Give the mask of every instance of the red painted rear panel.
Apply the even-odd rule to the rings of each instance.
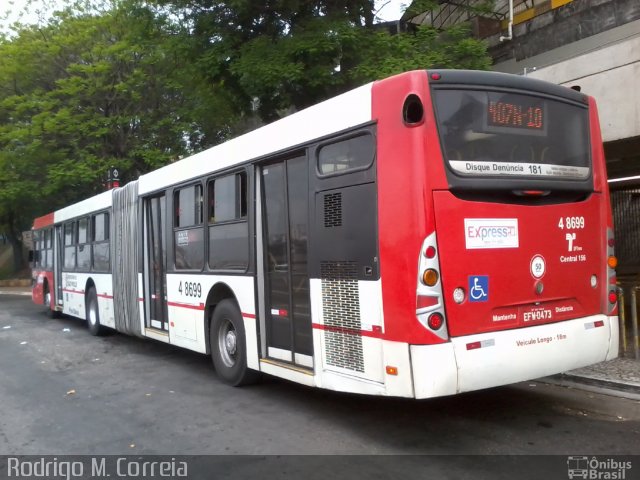
[[[449,333],[454,336],[547,323],[600,313],[601,289],[607,280],[601,276],[605,236],[602,230],[603,219],[600,213],[602,194],[593,194],[588,200],[576,203],[536,206],[490,203],[460,200],[448,191],[434,192],[437,233]],[[516,232],[503,246],[499,246],[505,224],[517,226]],[[472,298],[474,276],[483,276],[487,283],[482,292],[475,290],[476,302]],[[467,300],[461,304],[453,302],[453,290],[459,286],[467,291]],[[589,284],[593,274],[598,274],[600,284],[596,290]],[[537,294],[536,283],[542,284],[543,291]]]

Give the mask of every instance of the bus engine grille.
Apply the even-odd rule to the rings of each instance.
[[[338,227],[342,226],[342,195],[339,191],[338,193],[326,194],[324,196],[324,224],[325,228]]]
[[[325,328],[324,334],[325,338],[326,364],[358,372],[364,373],[363,345],[362,341],[360,311],[356,262],[350,262],[322,261],[321,266],[321,274],[323,317]]]

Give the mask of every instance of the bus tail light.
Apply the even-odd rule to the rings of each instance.
[[[444,340],[449,339],[447,329],[442,288],[440,277],[440,268],[436,238],[436,234],[432,232],[424,241],[419,254],[416,296],[416,318],[425,328]]]
[[[613,230],[610,226],[607,230],[606,256],[607,260],[607,269],[608,287],[606,290],[608,303],[607,308],[607,312],[610,316],[616,313],[617,305],[617,289],[615,268],[617,265],[617,259],[614,254],[614,247],[615,243],[614,239]]]
[[[444,322],[443,316],[439,313],[437,312],[429,315],[428,320],[428,326],[433,330],[438,330],[443,326]]]

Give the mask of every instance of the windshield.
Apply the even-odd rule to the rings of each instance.
[[[587,107],[540,96],[508,92],[446,89],[436,89],[434,94],[437,122],[445,157],[454,173],[461,176],[536,177],[541,179],[584,180],[590,176],[590,163]]]

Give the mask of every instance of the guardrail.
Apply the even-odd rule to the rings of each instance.
[[[617,290],[619,310],[619,321],[621,341],[621,356],[629,354],[633,351],[633,356],[636,360],[640,360],[640,343],[638,323],[638,305],[637,300],[640,289],[640,285],[635,284],[629,287],[631,291],[630,300],[632,333],[631,338],[631,347],[628,343],[626,324],[625,289],[619,285]]]

